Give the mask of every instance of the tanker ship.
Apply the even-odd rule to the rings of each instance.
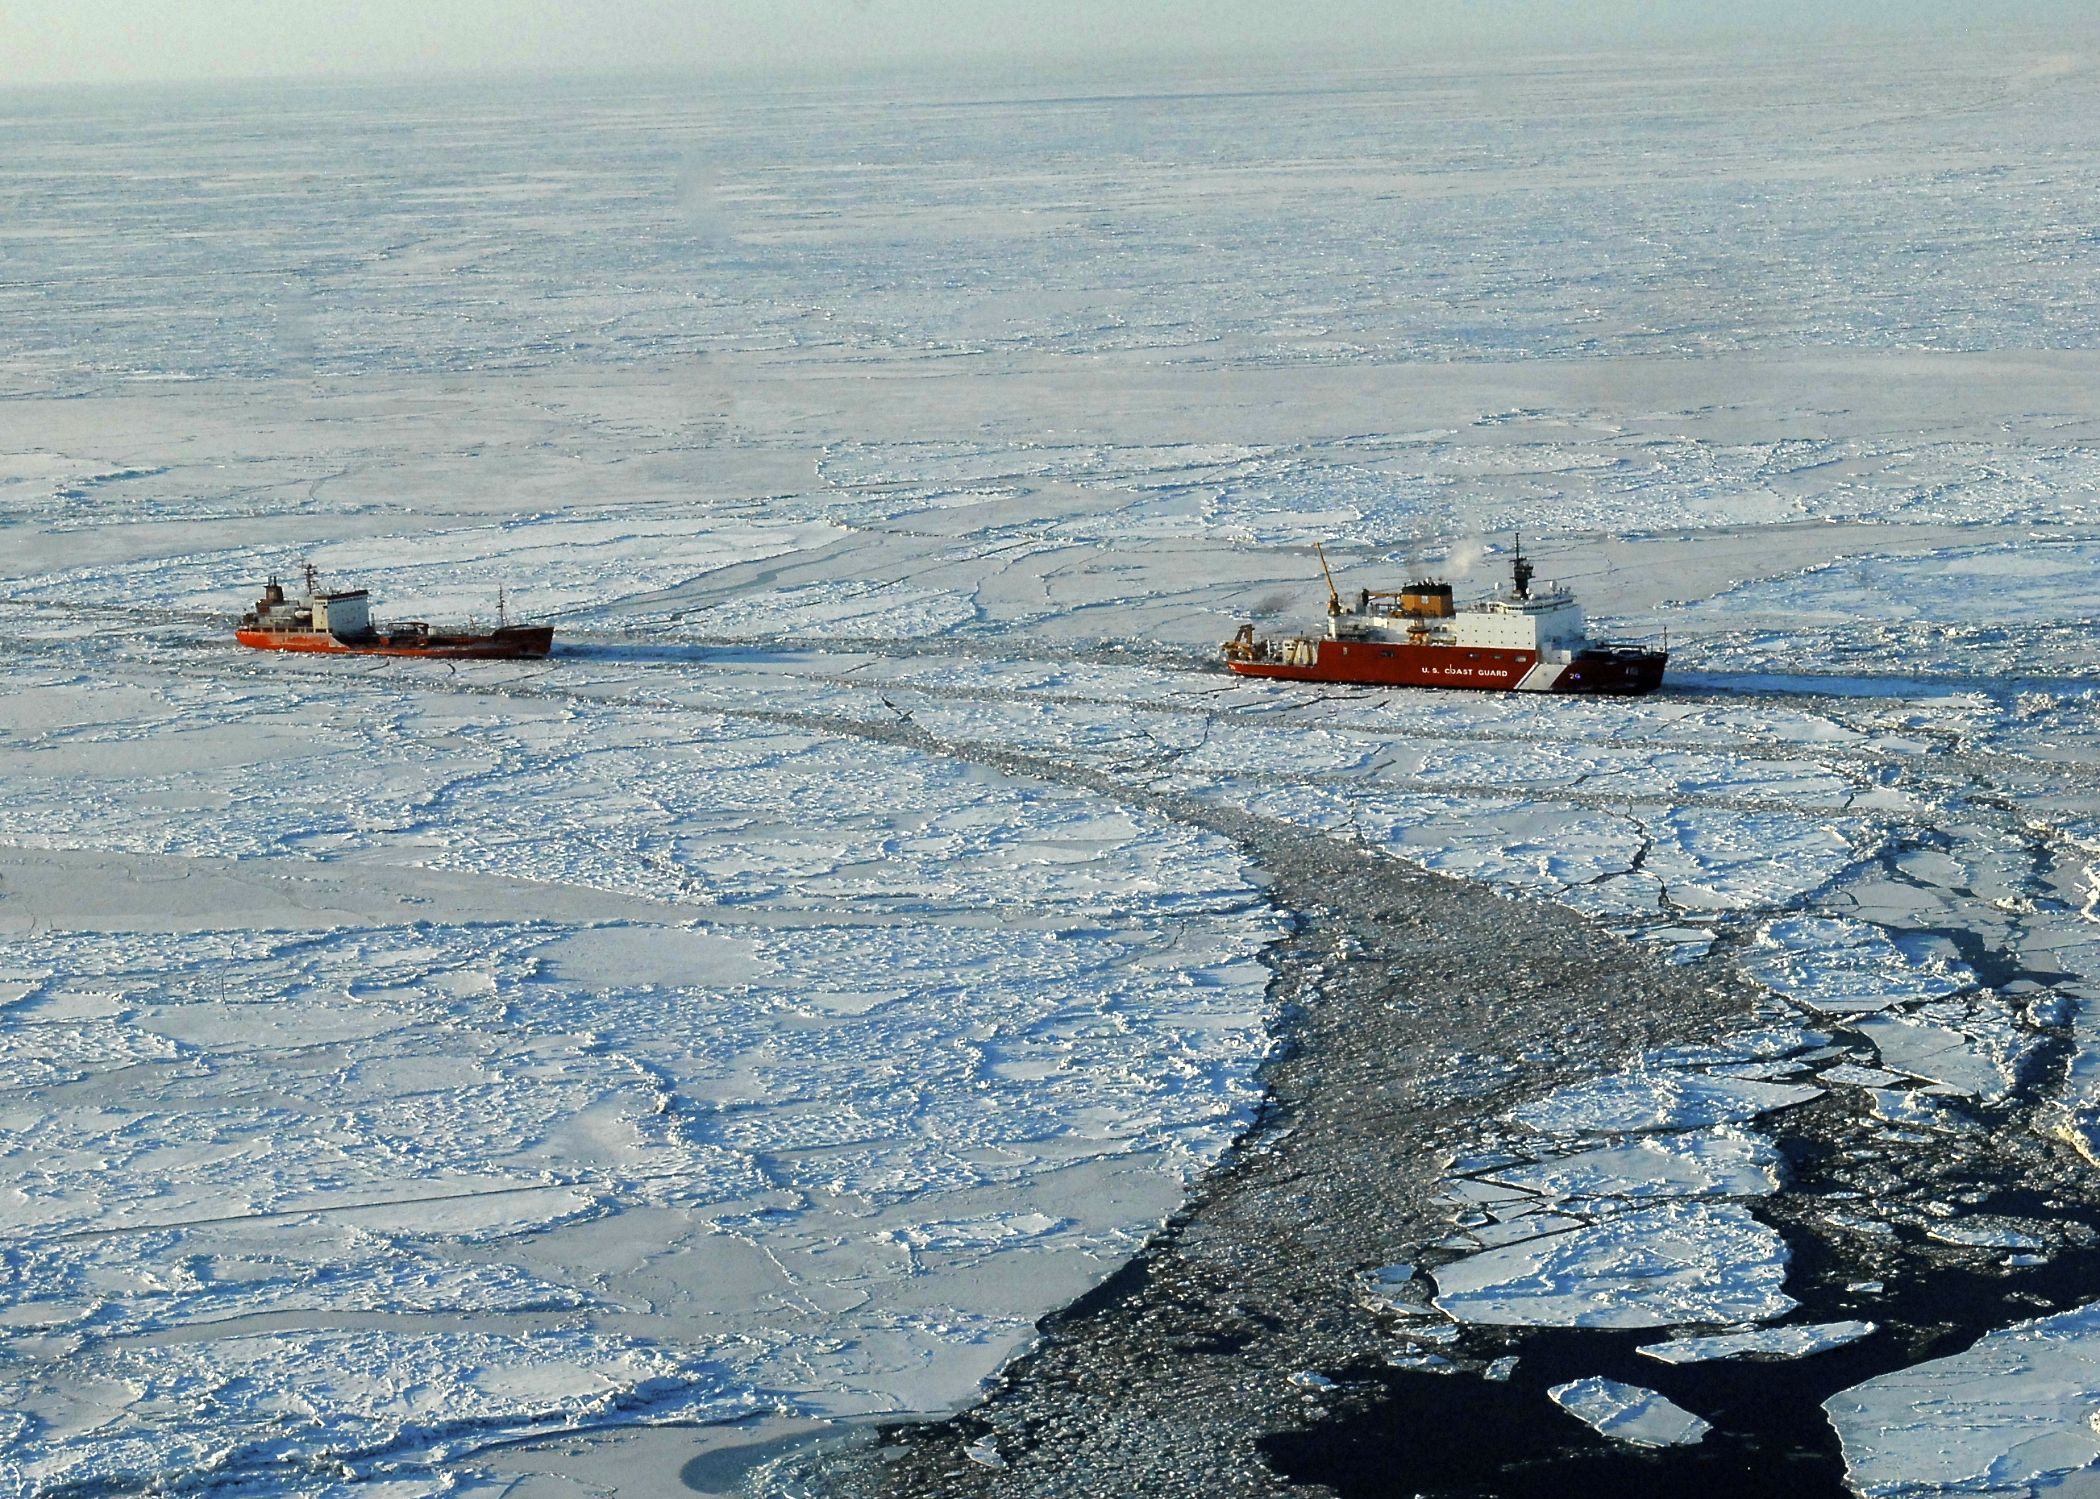
[[[1652,692],[1661,684],[1668,653],[1640,647],[1590,641],[1582,609],[1568,589],[1550,582],[1533,589],[1534,569],[1518,542],[1509,587],[1491,597],[1457,609],[1449,583],[1422,578],[1395,592],[1360,591],[1353,607],[1343,607],[1322,551],[1319,556],[1330,594],[1325,635],[1263,640],[1248,622],[1222,648],[1229,669],[1247,676],[1373,686],[1412,686],[1624,695]]]
[[[305,566],[306,596],[290,599],[277,578],[271,577],[261,598],[241,620],[235,635],[240,644],[256,649],[462,659],[544,658],[551,648],[553,627],[508,624],[506,603],[499,590],[499,627],[487,633],[452,633],[436,631],[427,622],[411,621],[381,626],[370,620],[368,590],[324,591],[319,588],[314,567]]]

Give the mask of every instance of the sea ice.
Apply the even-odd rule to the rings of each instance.
[[[1990,1103],[2003,1099],[2017,1083],[2017,1064],[2026,1047],[2009,1055],[2003,1045],[1993,1048],[1988,1037],[1981,1039],[1919,1017],[1866,1014],[1855,1019],[1854,1027],[1878,1048],[1884,1066],[1931,1082],[1940,1083]]]
[[[1494,1247],[1514,1243],[1581,1226],[1584,1220],[1557,1214],[1543,1213],[1506,1218],[1493,1223],[1475,1226],[1469,1230],[1470,1236],[1483,1247]]]
[[[0,1067],[10,1106],[10,1255],[86,1232],[96,1255],[49,1255],[0,1285],[9,1325],[76,1337],[93,1305],[97,1339],[185,1330],[184,1353],[89,1342],[71,1364],[96,1389],[162,1388],[182,1360],[275,1358],[252,1384],[327,1405],[325,1427],[256,1425],[260,1447],[229,1446],[220,1406],[172,1405],[116,1443],[101,1428],[129,1407],[116,1398],[79,1432],[46,1422],[14,1454],[39,1474],[197,1473],[250,1449],[312,1460],[472,1424],[482,1441],[531,1424],[741,1410],[754,1388],[826,1413],[945,1405],[1027,1339],[1039,1291],[1015,1301],[993,1264],[1020,1255],[1069,1296],[1100,1274],[1249,1117],[1269,973],[1251,958],[1270,930],[1234,859],[1101,802],[892,750],[716,716],[573,699],[557,710],[397,674],[339,673],[329,715],[311,713],[296,664],[261,676],[218,687],[176,676],[149,693],[78,675],[36,693],[46,726],[0,787],[16,842],[177,878],[101,884],[180,895],[191,870],[262,881],[288,866],[315,892],[231,931],[255,885],[102,932],[46,929],[0,944],[0,970],[15,975]],[[338,1391],[394,1354],[308,1325],[348,1314],[432,1319],[411,1426]],[[651,1257],[703,1266],[665,1287],[644,1264],[599,1270],[591,1244],[616,1224]],[[526,1358],[498,1339],[484,1356],[441,1325],[486,1309],[528,1327]],[[576,1315],[610,1295],[644,1309],[616,1315],[654,1338],[598,1348]],[[121,1077],[123,1109],[49,1094],[48,1084]],[[193,1332],[263,1318],[283,1329],[272,1344]],[[544,1390],[471,1374],[480,1364],[550,1371]],[[494,896],[465,920],[430,910],[470,886]],[[340,1226],[337,1238],[254,1237],[257,1224]],[[556,1373],[598,1370],[569,1404]]]
[[[1927,1237],[1948,1244],[1973,1247],[1990,1247],[2032,1251],[2047,1247],[2047,1241],[2019,1229],[2002,1224],[1969,1220],[1961,1222],[1936,1224],[1927,1230]]]
[[[1712,1042],[1653,1049],[1644,1054],[1643,1063],[1650,1067],[1679,1067],[1744,1063],[1784,1059],[1829,1043],[1829,1035],[1791,1023],[1779,1023],[1728,1035]]]
[[[1709,1423],[1653,1391],[1601,1377],[1591,1377],[1549,1388],[1549,1398],[1600,1434],[1631,1445],[1654,1448],[1697,1444],[1712,1429]]]
[[[2038,306],[2072,344],[2095,327],[2083,269],[2035,265],[1997,183],[1949,196],[1933,150],[1876,158],[1933,222],[1834,234],[1856,194],[1809,188],[1750,286],[1658,297],[1641,234],[1597,235],[1592,191],[1429,195],[1396,262],[1389,201],[1273,164],[1309,119],[1354,160],[1414,157],[1421,115],[1293,84],[1288,124],[1232,95],[1180,94],[1174,141],[1220,157],[1192,192],[1183,150],[1128,153],[1123,106],[1065,111],[864,94],[714,96],[677,124],[727,161],[706,226],[672,208],[659,108],[589,92],[421,105],[413,142],[369,152],[386,100],[347,92],[287,134],[279,98],[227,93],[206,113],[142,134],[129,98],[23,116],[0,343],[19,450],[0,455],[0,510],[16,553],[0,704],[6,988],[7,1326],[81,1344],[79,1427],[21,1425],[9,1460],[179,1485],[258,1420],[273,1467],[445,1427],[734,1412],[753,1389],[839,1415],[947,1407],[1139,1238],[1247,1117],[1264,1050],[1265,918],[1222,841],[1000,769],[1013,749],[1187,793],[1640,929],[1684,960],[1713,938],[1703,916],[1829,903],[1887,926],[1791,915],[1765,928],[1768,983],[1842,1015],[1954,994],[1974,977],[1902,926],[1963,927],[2039,972],[2077,974],[2090,895],[2027,872],[2100,839],[2046,767],[2090,762],[2089,540],[1932,534],[1926,526],[2087,526],[2100,511],[2100,460],[2056,404],[2079,354],[1928,371],[1908,350],[2030,345]],[[1213,670],[1227,619],[1319,620],[1312,566],[1246,544],[1328,540],[1346,589],[1424,564],[1483,587],[1502,567],[1461,538],[1518,527],[1566,554],[1606,631],[1698,623],[1672,674],[1699,692],[1611,702],[1258,685]],[[303,553],[400,615],[494,614],[496,590],[563,629],[550,661],[477,667],[262,659],[226,645],[227,614]],[[1730,1277],[1762,1230],[1659,1190],[1758,1191],[1771,1163],[1589,1140],[1557,1163],[1560,1219],[1513,1197],[1487,1235],[1557,1231],[1476,1258],[1603,1242],[1659,1212]],[[1674,1130],[1745,1118],[1816,1091],[1721,1076],[1572,1090],[1540,1102],[1552,1130]],[[1742,206],[1699,171],[1622,182],[1642,222],[1728,228]],[[307,1323],[400,1317],[405,1427],[358,1380],[394,1346]],[[2019,1051],[1982,1010],[1892,1021],[1959,1033],[2002,1074]],[[308,1377],[328,1431],[300,1433],[266,1405]],[[1541,151],[1595,150],[1589,114],[1547,111]],[[1615,123],[1614,163],[1685,149],[1639,121]],[[1948,248],[1927,280],[1877,274],[1892,243]],[[2065,1111],[2082,1131],[2100,1051],[2081,1033]],[[1476,99],[1429,177],[1475,171]],[[1929,826],[1946,847],[1898,851],[1901,888],[1872,859],[1903,828]],[[945,756],[856,738],[872,720],[933,735]],[[191,1427],[132,1388],[142,1370],[205,1413]],[[319,256],[285,261],[282,204],[296,198]],[[1201,234],[1239,219],[1257,178],[1276,232]],[[499,1317],[532,1335],[444,1342],[456,1320]],[[956,174],[992,129],[1010,172]],[[1775,384],[1734,352],[1803,350]],[[278,1353],[209,1331],[269,1318]],[[1656,614],[1652,576],[1709,598]],[[1481,236],[1538,263],[1516,288]],[[315,159],[372,163],[310,192]],[[481,1377],[528,1345],[519,1387]],[[1913,1094],[1887,1117],[1957,1119]],[[1453,287],[1479,318],[1425,317]],[[577,1332],[598,1314],[658,1339]],[[865,166],[872,117],[898,149]]]
[[[1607,1196],[1644,1197],[1769,1195],[1779,1189],[1782,1157],[1767,1139],[1747,1132],[1723,1127],[1672,1134],[1656,1134],[1532,1164],[1497,1170],[1494,1179],[1548,1198]]]
[[[333,587],[374,587],[376,617],[495,618],[499,579],[507,579],[511,606],[541,617],[603,611],[626,597],[647,595],[718,569],[788,553],[833,539],[833,529],[813,520],[784,524],[715,515],[666,517],[572,510],[558,518],[544,515],[388,537],[367,537],[310,548],[308,556]],[[145,574],[135,567],[72,569],[61,575],[22,578],[14,596],[26,600],[66,597],[73,588],[178,609],[217,609],[258,591],[276,553],[251,546],[173,559]]]
[[[1847,1064],[1840,1064],[1824,1068],[1816,1074],[1818,1081],[1860,1087],[1883,1088],[1903,1080],[1901,1075],[1884,1069]]]
[[[1973,1133],[1979,1128],[1976,1122],[1952,1108],[1945,1098],[1918,1090],[1870,1089],[1864,1090],[1872,1111],[1878,1117],[1900,1126],[1915,1126],[1945,1133]]]
[[[1509,1117],[1540,1132],[1551,1134],[1664,1131],[1739,1122],[1820,1097],[1825,1091],[1813,1086],[1721,1077],[1697,1073],[1619,1073],[1572,1085],[1513,1110]]]
[[[1744,584],[1685,608],[1694,618],[1783,619],[1792,627],[1816,623],[1849,623],[1865,618],[2004,623],[2056,619],[2067,609],[2083,609],[2090,577],[2100,549],[2084,540],[2037,539],[1939,550],[1922,554],[1848,558],[1814,567],[1801,574]]]
[[[1757,1321],[1781,1316],[1796,1304],[1782,1290],[1789,1256],[1784,1240],[1738,1205],[1675,1200],[1605,1218],[1591,1225],[1475,1254],[1435,1269],[1436,1305],[1458,1321],[1504,1325],[1639,1327],[1695,1322]]]
[[[1899,1003],[1953,994],[1975,981],[1964,967],[1935,958],[1913,959],[1879,928],[1843,919],[1795,916],[1771,922],[1759,931],[1757,950],[1744,955],[1742,969],[1751,977],[1801,1003],[1830,1014],[1852,1014],[1886,1009]]]
[[[1832,1397],[1823,1404],[1842,1445],[1849,1486],[1871,1499],[1919,1494],[1992,1494],[2050,1492],[2100,1459],[2100,1441],[2090,1417],[2100,1405],[2100,1306],[2088,1306],[1990,1332],[1967,1351],[1884,1374]]]
[[[1643,1345],[1636,1351],[1666,1363],[1680,1364],[1753,1356],[1795,1358],[1838,1347],[1870,1335],[1878,1329],[1875,1323],[1863,1321],[1841,1321],[1821,1324],[1795,1324],[1740,1333],[1674,1339],[1663,1343]]]

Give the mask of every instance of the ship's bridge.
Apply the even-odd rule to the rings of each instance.
[[[1571,652],[1587,644],[1585,614],[1570,591],[1550,582],[1520,595],[1512,590],[1458,610],[1451,606],[1449,584],[1412,584],[1404,594],[1361,592],[1354,608],[1341,608],[1328,616],[1329,638],[1397,642],[1540,652]]]
[[[1571,649],[1586,643],[1586,618],[1570,590],[1548,582],[1522,597],[1507,593],[1472,605],[1452,621],[1455,645],[1526,650]]]
[[[373,634],[367,590],[316,592],[295,600],[287,598],[281,585],[273,578],[247,619],[257,628],[268,631],[291,631],[329,634],[339,639],[360,638]]]
[[[365,589],[312,595],[311,601],[313,629],[326,631],[339,638],[360,637],[372,633],[369,609],[369,595]]]

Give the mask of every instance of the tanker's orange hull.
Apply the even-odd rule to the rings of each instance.
[[[552,646],[552,626],[517,626],[477,635],[462,635],[408,632],[356,637],[346,641],[322,631],[239,629],[235,635],[240,644],[256,649],[329,654],[352,654],[455,659],[509,659],[546,657]]]

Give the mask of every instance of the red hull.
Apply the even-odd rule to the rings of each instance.
[[[1540,664],[1536,651],[1319,639],[1314,665],[1293,665],[1277,660],[1228,659],[1228,666],[1237,673],[1258,677],[1371,686],[1401,686],[1635,695],[1654,691],[1660,686],[1668,656],[1656,651],[1601,649],[1579,652],[1572,662]]]
[[[325,633],[303,630],[236,630],[237,641],[254,649],[331,654],[354,654],[455,659],[510,659],[546,657],[552,647],[552,626],[519,626],[480,635],[446,635],[409,632],[354,638],[347,642]]]

